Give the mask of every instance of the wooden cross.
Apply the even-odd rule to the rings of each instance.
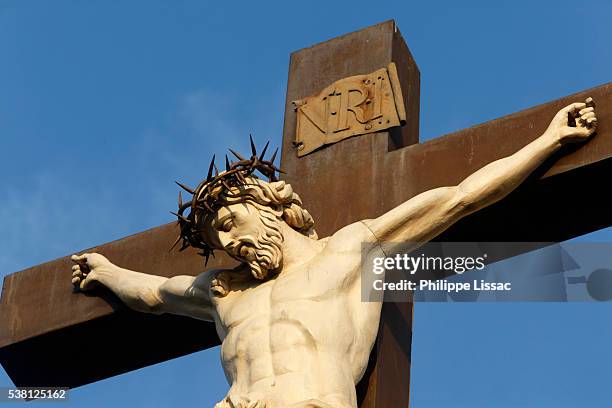
[[[498,204],[474,214],[456,224],[437,239],[455,241],[531,241],[546,242],[561,241],[612,225],[612,212],[599,180],[612,174],[612,84],[608,84],[423,143],[418,144],[419,94],[419,71],[394,22],[389,21],[292,53],[290,62],[281,163],[287,174],[284,179],[293,185],[316,221],[320,236],[325,236],[354,221],[375,217],[423,191],[441,186],[454,185],[489,162],[511,154],[541,134],[556,111],[570,102],[592,97],[598,102],[599,134],[585,146],[576,146],[546,163],[520,188]],[[0,363],[17,386],[79,386],[220,344],[213,324],[171,315],[154,316],[130,311],[107,291],[95,297],[72,292],[70,261],[67,256],[5,277],[0,304]],[[291,102],[315,94],[335,81],[353,75],[366,74],[387,66],[393,61],[397,66],[407,118],[405,127],[353,137],[325,147],[298,159],[294,145],[296,118]],[[372,353],[368,369],[358,388],[360,408],[408,407],[412,316],[412,303],[384,303],[377,343]],[[108,256],[112,261],[127,268],[165,276],[201,273],[203,260],[193,251],[167,251],[177,234],[176,224],[172,223],[90,249]],[[68,360],[63,356],[72,355],[73,344],[85,344],[96,353],[89,353],[87,364],[77,359]],[[222,254],[208,264],[210,268],[226,267],[234,263]]]

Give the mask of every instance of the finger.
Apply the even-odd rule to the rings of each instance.
[[[588,118],[586,122],[588,126],[592,126],[592,127],[596,126],[598,122],[596,117],[592,118]]]
[[[78,277],[76,276],[83,278],[89,275],[86,273],[79,269],[79,270],[73,272],[72,275],[74,277]]]
[[[72,279],[72,284],[75,285],[80,284],[78,283],[82,280],[78,277],[76,277]]]
[[[587,107],[586,103],[578,102],[577,103],[573,103],[569,105],[562,109],[563,112],[574,113],[578,110],[579,110],[583,109]]]
[[[79,285],[79,288],[82,290],[86,290],[88,286],[88,285],[86,280],[82,280]]]
[[[590,112],[594,112],[594,108],[592,107],[587,107],[585,108],[580,110],[579,113],[581,115],[583,115]]]
[[[80,284],[80,288],[83,290],[87,290],[92,288],[95,284],[95,281],[90,279],[83,279]]]
[[[76,255],[76,254],[71,256],[71,260],[75,262],[87,261],[87,256],[88,254],[84,253],[86,254]]]
[[[72,266],[72,270],[75,271],[80,270],[80,265],[76,264]]]
[[[588,97],[585,101],[587,106],[591,107],[595,107],[596,105],[592,97]]]
[[[595,113],[593,112],[588,112],[590,113],[586,113],[580,116],[582,120],[587,120],[587,119],[595,117]]]
[[[588,119],[590,119],[595,118],[594,114],[593,116],[585,116],[578,118],[579,125],[583,126],[586,125]]]

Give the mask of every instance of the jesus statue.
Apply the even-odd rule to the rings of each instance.
[[[111,290],[130,308],[145,313],[171,313],[214,322],[220,339],[222,364],[230,387],[225,397],[214,408],[357,408],[356,386],[363,376],[377,334],[382,302],[362,302],[361,269],[362,256],[385,256],[381,242],[428,242],[460,219],[500,200],[516,188],[542,163],[565,144],[586,141],[595,130],[597,122],[594,107],[583,103],[573,103],[558,112],[543,135],[512,155],[490,163],[468,177],[458,185],[438,188],[422,193],[374,219],[365,219],[346,226],[327,237],[319,238],[314,227],[314,220],[291,185],[277,180],[274,159],[266,160],[263,153],[258,156],[251,139],[252,155],[248,160],[236,153],[238,161],[226,164],[224,171],[218,171],[212,161],[207,178],[195,189],[182,186],[193,195],[191,201],[183,203],[179,196],[178,218],[182,248],[190,246],[200,249],[206,258],[216,250],[224,252],[241,263],[233,269],[207,271],[197,276],[161,277],[120,268],[98,253],[73,255],[73,283],[85,292],[100,284]],[[372,254],[362,254],[362,243],[370,244]],[[255,176],[256,171],[268,180]]]

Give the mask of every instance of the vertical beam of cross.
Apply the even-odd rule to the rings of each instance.
[[[393,191],[378,194],[382,178],[393,177],[393,174],[372,174],[373,162],[376,157],[371,150],[394,149],[418,143],[420,74],[418,68],[394,22],[388,21],[293,53],[290,61],[283,140],[282,164],[287,173],[284,179],[293,185],[304,201],[305,206],[314,217],[319,235],[324,237],[353,222],[379,215],[381,208],[390,208],[389,198],[393,196]],[[385,67],[392,62],[396,64],[406,111],[406,125],[394,130],[357,136],[329,146],[299,158],[293,143],[296,129],[296,115],[290,103],[317,93],[327,86],[342,78],[369,73]],[[407,303],[384,303],[378,338],[366,375],[357,388],[361,408],[408,406],[409,393],[412,305]],[[360,166],[350,179],[338,177],[338,169],[358,159]],[[354,184],[364,185],[366,190],[359,196],[354,195]],[[323,186],[322,179],[330,181]]]

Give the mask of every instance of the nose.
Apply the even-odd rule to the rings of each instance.
[[[231,241],[231,238],[227,232],[219,232],[218,235],[218,241],[222,248],[227,248]]]
[[[219,243],[223,249],[228,251],[231,253],[235,253],[240,243],[240,241],[235,238],[233,234],[226,232],[219,232],[218,239]]]

